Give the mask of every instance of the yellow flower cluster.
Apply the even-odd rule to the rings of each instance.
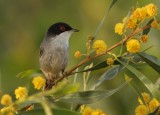
[[[140,44],[138,40],[136,39],[129,39],[131,40],[127,41],[126,45],[127,51],[131,53],[135,53],[139,52],[140,48]]]
[[[76,51],[74,55],[76,58],[80,58],[81,56],[81,52],[80,51]]]
[[[12,104],[12,97],[8,94],[4,94],[1,99],[1,104],[5,106],[7,106],[11,104]]]
[[[128,28],[133,29],[137,27],[139,23],[146,19],[151,18],[157,15],[158,9],[154,4],[151,3],[141,8],[136,8],[132,13],[128,19],[126,21],[126,16],[124,19],[123,17],[122,23],[117,23],[115,26],[115,33],[119,34],[120,35],[124,34],[123,33],[124,25],[125,22],[126,24],[126,28]]]
[[[146,35],[142,35],[142,37],[140,39],[141,42],[146,43],[148,40],[148,36]]]
[[[142,95],[142,96],[145,102],[145,103],[149,103],[150,99],[150,95],[148,93],[144,92],[140,94]],[[142,100],[138,97],[138,102],[141,104],[143,104]]]
[[[113,65],[114,63],[114,59],[112,58],[107,58],[107,61],[106,61],[108,65]]]
[[[106,44],[103,40],[96,40],[93,44],[93,49],[97,50],[96,51],[96,54],[100,54],[105,53],[107,49],[107,45]]]
[[[89,107],[85,107],[82,112],[82,115],[106,115],[102,110],[98,109],[93,109]]]
[[[144,93],[141,94],[145,102],[144,104],[140,98],[138,98],[138,102],[141,104],[137,106],[135,110],[135,115],[147,115],[152,112],[159,106],[160,106],[160,104],[158,100],[154,98],[152,99],[151,99],[149,94],[144,92]]]
[[[115,33],[118,33],[116,34],[122,35],[123,33],[124,24],[122,23],[117,23],[115,26]]]
[[[157,20],[155,20],[151,23],[151,27],[154,28],[160,28],[160,26]]]
[[[143,8],[145,8],[147,12],[147,16],[149,17],[153,17],[153,16],[157,15],[158,9],[154,4],[151,3],[147,5]]]
[[[5,115],[14,115],[14,109],[13,108],[8,106],[9,107],[5,107],[0,110],[0,114]]]
[[[46,82],[46,81],[43,77],[39,76],[35,77],[34,77],[32,81],[33,84],[35,89],[39,90],[43,88],[45,86]]]
[[[143,105],[139,105],[139,107],[138,105],[135,111],[135,115],[147,115],[148,114],[148,110],[147,106]]]
[[[15,90],[16,99],[21,99],[19,100],[24,99],[28,96],[28,91],[26,87],[19,87],[16,89]]]
[[[14,115],[14,114],[16,110],[15,111],[12,105],[13,104],[12,100],[12,97],[8,94],[4,94],[1,99],[0,103],[6,107],[1,108],[0,110],[0,114],[9,115]],[[16,99],[22,100],[26,98],[27,98],[28,94],[28,91],[26,87],[19,87],[15,89],[15,95]],[[46,82],[44,78],[40,76],[36,76],[38,77],[34,77],[32,82],[34,86],[35,89],[40,89],[45,86],[45,82]],[[26,110],[28,110],[33,108],[33,106],[30,108]]]
[[[13,103],[12,98],[9,94],[5,94],[1,97],[1,101],[0,101],[3,106],[4,104],[4,107],[0,109],[0,114],[7,115],[14,115],[15,111],[15,109],[12,105]],[[28,95],[28,89],[27,91],[26,87],[17,87],[19,88],[15,89],[15,94],[16,98],[21,100],[22,99],[26,98]]]

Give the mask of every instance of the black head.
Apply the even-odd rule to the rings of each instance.
[[[74,30],[72,31],[76,32],[79,30],[74,29],[70,26],[68,24],[61,22],[57,22],[59,23],[56,23],[50,26],[48,30],[47,31],[47,36],[56,35],[58,35],[66,31]]]

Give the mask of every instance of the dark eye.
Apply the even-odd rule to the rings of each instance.
[[[60,28],[61,31],[65,31],[65,27],[61,25]]]

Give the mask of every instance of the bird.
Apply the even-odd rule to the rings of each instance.
[[[76,29],[73,28],[69,25],[63,22],[58,22],[56,23],[51,25],[48,29],[42,42],[40,46],[39,57],[40,68],[44,75],[46,79],[46,84],[44,88],[44,90],[46,90],[50,89],[56,84],[56,80],[60,77],[60,74],[64,74],[65,72],[65,68],[67,67],[69,58],[69,40],[71,36],[72,33],[77,32],[80,30]]]

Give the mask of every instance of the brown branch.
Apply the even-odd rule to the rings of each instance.
[[[131,33],[131,34],[127,36],[119,42],[115,44],[108,48],[106,52],[98,55],[96,55],[92,57],[89,56],[87,57],[78,64],[70,69],[70,70],[67,71],[66,74],[59,79],[58,79],[56,83],[60,81],[66,77],[72,74],[73,71],[77,69],[77,68],[81,66],[87,62],[89,62],[91,60],[104,55],[108,53],[108,52],[121,45],[125,42],[130,38],[136,34],[141,32],[142,31],[151,27],[151,25],[148,25],[142,28],[138,28]]]

